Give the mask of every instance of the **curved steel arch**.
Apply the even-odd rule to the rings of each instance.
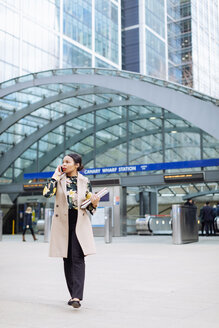
[[[40,161],[39,170],[40,171],[41,171],[46,168],[49,164],[51,162],[60,155],[64,151],[58,151],[56,148],[55,151],[56,156],[53,156],[52,160],[48,155],[43,156],[42,161]],[[153,149],[148,151],[144,154],[135,158],[136,160],[142,157],[143,156],[152,154],[158,152],[162,151],[162,148],[160,147],[158,148],[153,148]],[[182,145],[175,146],[174,148],[182,148],[186,147],[197,148],[198,146],[187,144],[182,146]],[[25,169],[25,172],[33,171],[33,170],[36,166],[36,160],[32,165]],[[173,147],[171,146],[169,146],[164,149],[169,150],[173,149]],[[21,179],[23,179],[23,175],[21,173]],[[109,150],[107,146],[106,152],[107,151]],[[197,133],[197,131],[194,131],[194,133]],[[52,153],[52,149],[50,152]],[[134,140],[135,138],[131,139]],[[132,135],[135,136],[135,134]],[[139,138],[139,136],[136,137]],[[126,165],[125,162],[124,165]],[[153,132],[154,134],[154,129]]]
[[[188,143],[189,144],[179,145],[174,146],[174,148],[170,145],[165,145],[165,151],[167,150],[171,150],[183,148],[199,148],[200,150],[200,145],[196,145],[192,144],[192,145]],[[160,151],[164,150],[161,148],[156,148],[154,152],[154,148],[152,151],[147,152],[146,156],[148,154],[149,154]],[[208,144],[205,148],[207,147],[209,149],[214,149],[216,148],[215,144]],[[142,154],[134,158],[135,161],[136,159],[137,160],[143,156],[144,156],[144,154]],[[131,159],[129,158],[130,161],[132,161],[133,159]]]
[[[72,75],[63,75],[37,78],[26,82],[20,82],[9,87],[3,88],[0,92],[0,97],[3,97],[8,94],[34,86],[34,87],[47,84],[66,83],[73,83],[90,85],[108,88],[124,94],[128,94],[149,102],[157,106],[165,109],[188,121],[219,140],[218,122],[219,120],[219,110],[217,106],[210,102],[204,101],[197,98],[195,96],[186,94],[181,91],[174,90],[167,87],[161,86],[144,81],[129,79],[118,76],[114,76],[93,74],[93,75],[74,74]]]
[[[43,156],[40,158],[39,169],[41,171],[52,161],[56,159],[62,152],[63,154],[64,147],[64,143],[65,142],[61,143],[56,147],[55,147],[48,152]],[[72,145],[77,143],[81,141],[87,137],[93,134],[93,127],[91,127],[76,135],[67,140],[66,141],[66,149],[70,148]],[[96,128],[96,132],[98,132],[107,128],[126,122],[126,118],[118,118],[120,119],[115,119],[104,123],[98,124]],[[149,118],[152,114],[145,114],[137,117],[137,119],[135,115],[129,117],[130,122],[131,121],[136,121]],[[36,162],[34,161],[30,166],[25,169],[25,173],[27,171],[33,171],[36,166]],[[170,113],[167,118],[175,118],[175,115],[174,117],[170,117],[174,115],[175,114]],[[189,127],[189,132],[193,132],[193,128]],[[160,133],[160,128],[156,130]],[[178,128],[174,128],[175,131]],[[153,132],[154,134],[154,130],[153,128]]]
[[[61,150],[61,145],[57,146],[59,147],[55,147],[55,149],[51,149],[47,154],[40,158],[39,167],[39,171],[42,171],[44,169],[63,152],[63,147]],[[121,144],[126,143],[127,140],[126,137],[122,137],[101,146],[96,150],[96,155],[101,154],[108,151],[108,150]],[[152,129],[152,130],[135,133],[130,136],[130,140],[133,140],[142,137],[160,133],[160,129]],[[192,127],[185,128],[179,127],[173,129],[177,131],[178,132],[188,132],[199,133],[201,129]],[[87,154],[83,155],[83,163],[85,164],[89,162],[93,157],[93,151],[92,151]],[[34,161],[34,163],[30,166],[24,170],[25,172],[32,171],[36,166],[36,161]],[[83,138],[82,138],[79,135],[77,139],[73,137],[71,139],[71,143],[73,138],[74,139],[74,143],[79,142],[81,138],[82,140],[85,136],[85,132],[87,131],[84,131],[84,132]],[[171,132],[172,128],[165,128],[165,133]],[[21,174],[20,179],[22,179],[22,175]]]
[[[61,149],[61,151],[59,146],[51,150],[45,155],[40,158],[39,169],[39,171],[43,171],[49,164],[61,154],[63,153],[63,149]],[[33,172],[36,166],[36,159],[29,167],[25,168],[24,173]],[[145,155],[149,155],[154,153],[162,151],[162,148],[153,148],[152,150],[148,151],[147,152]],[[174,148],[184,148],[185,147],[197,148],[199,146],[189,144],[187,145],[188,144],[181,146],[183,145],[175,146]],[[23,173],[22,173],[14,180],[17,182],[22,181],[23,179]],[[169,146],[164,149],[169,150],[173,149],[173,146]],[[144,155],[141,155],[134,159],[138,159]],[[193,131],[194,133],[198,133],[198,131]],[[134,140],[134,135],[136,134],[133,134],[133,136],[132,140]],[[157,129],[157,132],[160,133],[159,129]],[[154,134],[154,130],[155,131],[154,129],[151,134]],[[110,150],[107,147],[106,151]],[[208,148],[213,148],[214,145],[211,147]],[[139,135],[136,137],[139,138]],[[125,162],[124,164],[121,165],[125,165]],[[189,132],[191,132],[190,129]]]
[[[29,105],[19,110],[5,118],[4,120],[0,121],[0,134],[7,130],[9,127],[16,123],[21,119],[35,111],[52,103],[66,99],[75,97],[80,96],[94,94],[102,94],[109,93],[113,94],[117,93],[113,90],[106,89],[97,87],[93,87],[81,90],[76,90],[78,91],[73,90],[69,92],[64,93],[60,93],[56,95],[46,98],[43,99],[35,103]]]
[[[107,145],[100,146],[96,151],[96,155],[101,154],[109,150],[110,149],[115,147],[121,144],[126,143],[127,140],[126,137],[122,137],[106,144]],[[139,132],[135,134],[131,135],[130,134],[129,140],[133,140],[139,138],[153,134],[156,134],[161,132],[160,129],[154,129],[152,130]],[[185,128],[178,127],[173,129],[179,132],[188,132],[199,133],[201,129],[193,127]],[[85,164],[92,160],[94,151],[92,151],[87,154],[83,155],[83,160],[84,164]],[[166,128],[165,131],[165,133],[171,132],[172,130],[172,128]]]
[[[45,135],[66,122],[73,119],[85,114],[102,109],[106,108],[122,106],[133,106],[131,105],[140,106],[144,106],[144,102],[141,100],[135,99],[127,100],[129,99],[125,100],[105,103],[87,107],[81,109],[69,114],[67,114],[49,123],[28,136],[24,139],[23,139],[11,149],[4,154],[1,158],[0,163],[1,164],[0,169],[0,175],[4,173],[7,168],[26,150],[38,140],[42,138]]]

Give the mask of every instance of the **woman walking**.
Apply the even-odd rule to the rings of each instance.
[[[85,266],[84,257],[96,252],[95,247],[91,223],[87,211],[88,210],[92,215],[98,205],[99,199],[96,195],[92,194],[91,184],[88,179],[78,172],[83,169],[81,156],[75,153],[64,156],[63,163],[57,167],[53,176],[44,188],[43,195],[46,197],[56,196],[54,212],[52,221],[49,256],[54,257],[62,257],[64,261],[64,269],[67,286],[72,299],[68,300],[68,305],[72,305],[75,309],[81,306],[80,302],[83,298],[85,273]],[[81,209],[80,206],[85,199],[91,199],[91,204],[85,209]]]
[[[24,214],[23,228],[23,232],[22,237],[23,242],[26,242],[25,238],[25,234],[27,229],[30,229],[31,233],[35,242],[38,239],[35,236],[32,226],[32,209],[31,207],[27,207],[27,208]]]

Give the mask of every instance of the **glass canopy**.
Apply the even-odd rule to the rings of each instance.
[[[59,69],[30,74],[7,81],[0,85],[0,97],[1,119],[0,124],[1,138],[0,142],[1,154],[1,183],[8,183],[21,181],[24,173],[46,171],[52,171],[60,164],[64,155],[70,152],[77,152],[81,154],[86,168],[176,161],[215,158],[219,158],[219,141],[212,136],[190,122],[172,112],[164,106],[158,106],[154,103],[136,96],[132,92],[132,88],[123,93],[115,87],[109,87],[107,78],[101,85],[98,79],[102,76],[115,78],[122,78],[125,84],[127,79],[133,81],[133,86],[138,82],[145,82],[149,85],[161,87],[165,90],[173,90],[177,96],[178,93],[187,95],[192,99],[197,98],[204,102],[216,105],[217,100],[186,87],[173,83],[130,72],[107,69],[85,68],[74,68],[70,69]]]

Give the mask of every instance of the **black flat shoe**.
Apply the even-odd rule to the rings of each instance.
[[[75,308],[80,308],[81,306],[80,301],[78,301],[74,300],[73,302],[72,300],[72,306]]]
[[[70,299],[67,304],[71,306],[72,306],[73,300],[74,299]]]

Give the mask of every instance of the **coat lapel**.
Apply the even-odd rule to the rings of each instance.
[[[66,175],[64,174],[60,179],[61,186],[66,197],[66,201],[67,199],[67,195],[66,180]]]
[[[78,201],[78,205],[80,208],[81,203],[84,201],[86,192],[87,178],[82,175],[83,174],[78,173],[77,183]]]

